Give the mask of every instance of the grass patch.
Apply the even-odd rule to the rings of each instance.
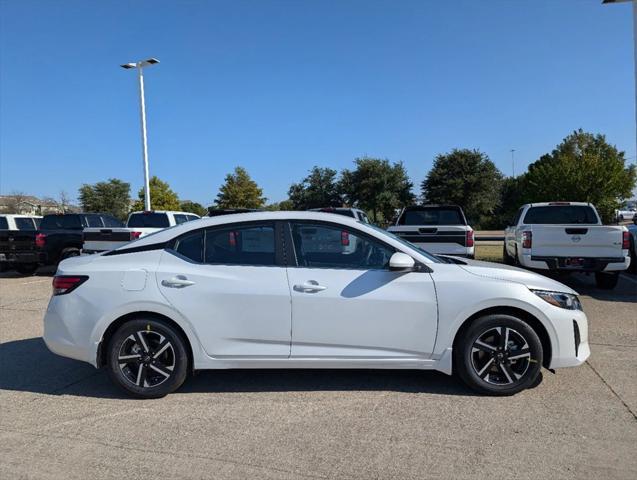
[[[502,245],[484,245],[476,244],[475,251],[475,258],[479,260],[491,262],[503,263],[503,259],[502,255],[503,249]]]

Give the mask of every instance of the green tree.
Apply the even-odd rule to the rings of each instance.
[[[381,221],[388,222],[395,214],[395,210],[414,202],[414,196],[411,191],[413,185],[409,179],[402,163],[400,162],[392,164],[386,159],[364,157],[355,159],[355,170],[342,170],[338,187],[349,205],[369,211],[375,223]]]
[[[288,199],[287,199],[280,202],[276,202],[271,204],[266,205],[265,208],[266,211],[284,211],[295,210],[294,205],[292,201]]]
[[[90,184],[83,184],[79,190],[79,200],[83,211],[88,212],[94,212],[109,213],[122,220],[126,218],[130,209],[130,184],[118,179],[112,178],[107,181]]]
[[[460,149],[453,149],[450,153],[437,155],[432,168],[421,185],[422,195],[424,203],[433,204],[452,204],[460,206],[474,226],[479,226],[491,217],[499,203],[501,186],[503,177],[501,173],[487,155],[478,150]]]
[[[342,206],[342,199],[338,190],[337,175],[336,170],[314,166],[308,175],[299,183],[292,184],[288,193],[289,198],[292,202],[294,209],[301,210],[324,207],[335,207]]]
[[[181,201],[179,210],[184,212],[188,212],[193,213],[200,216],[207,216],[208,210],[204,207],[200,203],[187,200],[185,201]]]
[[[614,211],[624,199],[630,198],[637,178],[637,172],[634,165],[626,166],[624,152],[618,150],[615,146],[608,144],[604,135],[588,133],[580,129],[567,136],[550,154],[546,154],[530,165],[528,171],[523,178],[523,187],[525,202],[561,201],[580,201],[594,203],[604,222],[613,221]]]
[[[169,186],[166,182],[160,180],[157,176],[153,176],[149,181],[151,202],[151,210],[167,210],[178,211],[180,208],[180,204],[178,196]],[[144,210],[144,190],[142,187],[137,194],[139,199],[133,206],[133,210],[138,211]]]
[[[247,171],[242,167],[236,167],[233,173],[228,174],[225,179],[225,183],[221,186],[215,202],[218,208],[251,208],[255,209],[263,207],[267,199],[262,196],[263,192],[256,182],[252,180]]]

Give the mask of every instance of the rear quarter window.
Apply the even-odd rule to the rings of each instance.
[[[550,225],[559,224],[598,224],[598,219],[592,207],[584,205],[569,205],[565,206],[544,206],[532,207],[526,212],[523,223],[528,225],[537,224],[546,224]]]

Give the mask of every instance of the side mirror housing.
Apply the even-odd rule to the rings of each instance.
[[[404,253],[400,252],[395,252],[391,257],[389,263],[389,270],[397,272],[406,272],[413,271],[415,266],[415,262],[412,257]]]

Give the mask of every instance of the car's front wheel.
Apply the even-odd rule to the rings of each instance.
[[[144,398],[160,398],[178,389],[186,379],[188,368],[188,356],[183,337],[168,322],[153,318],[148,319],[138,318],[125,323],[114,333],[108,344],[107,363],[109,375],[114,382],[133,396]]]
[[[468,386],[482,393],[493,395],[512,395],[535,384],[540,372],[543,359],[543,349],[539,338],[535,331],[523,320],[509,315],[495,314],[479,318],[461,333],[454,346],[454,369]]]

